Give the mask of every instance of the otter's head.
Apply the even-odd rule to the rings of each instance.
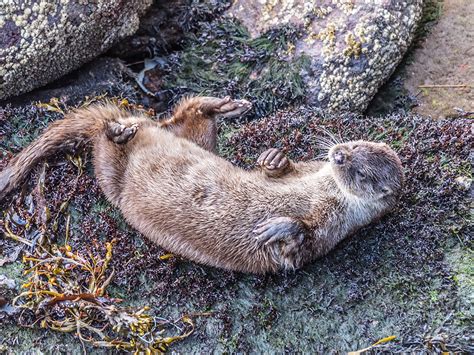
[[[375,143],[360,140],[362,141],[353,141],[333,146],[329,151],[329,158],[336,181],[343,191],[361,198],[380,203],[381,207],[385,209],[393,207],[401,190],[404,177],[400,160],[395,152],[387,145],[383,143]]]

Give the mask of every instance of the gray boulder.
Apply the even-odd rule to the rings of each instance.
[[[331,111],[364,111],[378,89],[392,73],[406,51],[412,39],[422,12],[423,0],[396,1],[392,0],[364,0],[360,1],[342,0],[328,0],[315,2],[307,0],[237,0],[227,12],[241,21],[253,36],[257,37],[273,27],[289,24],[303,27],[303,37],[291,46],[294,58],[305,55],[311,59],[311,66],[302,73],[308,88],[308,101],[312,104]]]
[[[139,18],[151,4],[153,0],[68,0],[54,1],[38,0],[26,1],[5,0],[0,3],[0,100],[23,93],[44,85],[79,67],[110,48],[117,41],[134,33],[139,26]]]

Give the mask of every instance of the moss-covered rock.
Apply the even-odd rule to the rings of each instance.
[[[290,26],[285,26],[268,31],[257,38],[252,38],[248,30],[235,20],[224,17],[210,22],[201,23],[194,33],[189,34],[183,44],[183,49],[174,53],[168,57],[166,63],[161,70],[163,91],[170,91],[179,97],[184,93],[212,95],[221,97],[227,95],[251,99],[254,105],[254,116],[262,117],[292,103],[303,102],[306,92],[306,87],[302,79],[301,71],[308,67],[309,61],[307,57],[303,55],[297,59],[289,61],[288,50],[289,44],[295,41],[300,34],[297,28]]]

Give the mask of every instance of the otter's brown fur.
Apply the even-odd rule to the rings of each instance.
[[[402,185],[403,176],[400,161],[394,152],[384,144],[359,141],[336,145],[329,151],[329,162],[293,163],[276,150],[264,152],[259,160],[261,168],[254,171],[242,170],[212,153],[215,145],[215,115],[236,116],[249,107],[248,102],[209,98],[194,98],[181,103],[167,122],[158,124],[143,116],[126,113],[110,105],[82,109],[70,114],[64,120],[53,123],[41,137],[17,156],[0,175],[0,195],[11,191],[38,160],[53,151],[80,141],[91,140],[93,145],[95,171],[101,187],[109,200],[120,209],[128,222],[139,231],[169,251],[203,264],[239,271],[256,273],[273,272],[283,269],[295,269],[326,253],[346,236],[384,214],[393,207]]]

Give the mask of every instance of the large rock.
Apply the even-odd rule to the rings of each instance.
[[[0,99],[20,94],[44,85],[82,65],[107,50],[119,40],[134,33],[139,26],[139,17],[151,4],[153,0],[66,0],[56,1],[34,0],[25,1],[5,0],[0,3]]]
[[[258,37],[270,28],[287,24],[303,27],[303,36],[291,46],[294,56],[308,55],[311,59],[310,68],[303,74],[309,91],[309,101],[313,104],[332,111],[363,111],[378,89],[391,74],[406,51],[413,37],[418,21],[421,17],[423,0],[398,1],[392,0],[366,0],[362,1],[340,0],[328,0],[315,2],[307,0],[237,0],[233,4],[228,13],[240,20],[254,37]]]

